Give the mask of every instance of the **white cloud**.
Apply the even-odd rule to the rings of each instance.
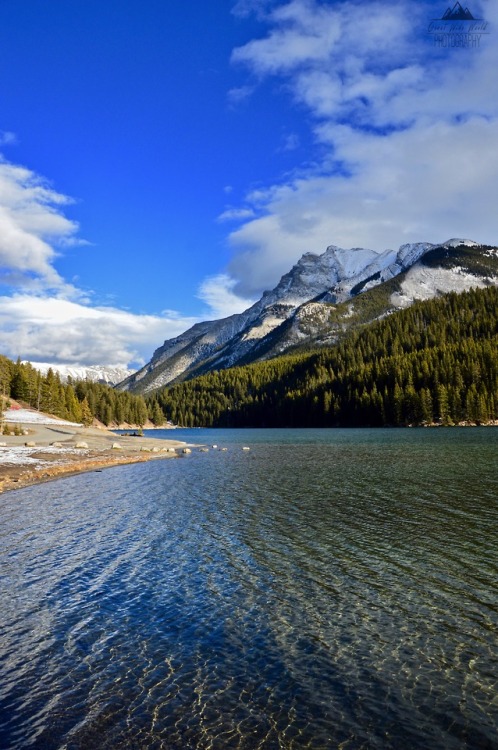
[[[379,66],[379,52],[385,63],[392,65],[393,61],[406,58],[406,44],[417,20],[411,7],[408,15],[406,6],[375,2],[370,3],[366,11],[364,4],[344,2],[331,5],[322,5],[312,0],[294,0],[278,7],[266,17],[271,27],[267,37],[253,40],[233,50],[232,62],[245,64],[258,76],[270,74],[288,74],[300,69],[321,67],[332,75],[344,74],[355,60],[373,61]]]
[[[0,157],[0,270],[0,281],[10,285],[14,282],[20,287],[57,290],[59,294],[72,295],[76,294],[76,290],[64,281],[53,266],[56,256],[55,245],[73,240],[78,229],[77,223],[66,218],[61,210],[71,202],[69,198],[55,191],[35,173],[26,168],[9,163]]]
[[[294,1],[279,7],[269,16],[275,26],[266,38],[253,40],[233,51],[232,58],[234,62],[248,64],[257,75],[289,71],[303,64],[327,60],[334,45],[338,40],[341,30],[337,14],[299,0]]]
[[[435,8],[430,3],[363,3],[341,2],[328,5],[312,0],[292,0],[265,12],[268,34],[233,51],[232,59],[255,76],[255,80],[271,77],[281,89],[282,82],[300,108],[305,106],[316,145],[312,168],[303,166],[299,172],[246,196],[245,210],[252,207],[256,216],[241,223],[229,236],[235,254],[228,270],[235,280],[234,293],[252,296],[273,285],[306,250],[321,252],[327,245],[364,246],[379,250],[416,240],[439,241],[451,236],[463,236],[490,243],[498,242],[498,218],[494,208],[498,195],[498,47],[489,34],[477,49],[437,50],[427,30]],[[473,6],[472,11],[492,23],[498,11],[488,5],[482,11]]]
[[[138,366],[148,360],[152,352],[165,338],[174,337],[195,323],[198,319],[181,317],[171,312],[162,316],[140,315],[110,307],[92,307],[60,298],[31,296],[27,294],[20,294],[13,297],[0,296],[0,326],[2,341],[2,353],[15,359],[18,355],[23,359],[56,363],[90,365],[98,364],[128,366],[131,362]]]
[[[255,214],[253,209],[241,208],[227,208],[218,218],[218,222],[245,220],[254,217]]]
[[[253,303],[254,299],[237,295],[234,291],[236,283],[234,279],[225,274],[220,274],[215,276],[209,277],[203,281],[199,289],[198,296],[201,299],[209,306],[209,312],[208,317],[214,319],[223,318],[241,312],[249,307]]]
[[[0,131],[0,146],[8,145],[12,145],[17,143],[17,138],[16,134],[10,131]]]
[[[254,91],[255,86],[247,86],[235,87],[229,90],[227,96],[228,102],[231,106],[235,107],[240,104],[249,99]]]
[[[232,9],[233,16],[244,18],[253,14],[259,17],[264,17],[268,8],[275,4],[276,0],[237,0]]]
[[[293,151],[299,147],[300,143],[300,139],[298,133],[289,133],[284,136],[282,145],[279,150],[286,152],[289,151]]]

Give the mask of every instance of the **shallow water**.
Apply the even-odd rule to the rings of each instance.
[[[497,587],[498,432],[496,428],[439,430],[199,430],[153,433],[229,449],[196,452],[178,461],[157,461],[82,475],[0,496],[1,615],[0,638],[0,746],[4,748],[75,749],[124,748],[183,750],[329,748],[498,748]]]

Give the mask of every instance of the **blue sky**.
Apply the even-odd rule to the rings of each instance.
[[[381,250],[412,241],[442,241],[458,235],[489,243],[497,243],[498,118],[496,9],[491,2],[474,2],[469,9],[489,24],[473,47],[436,46],[427,26],[445,13],[446,2],[320,2],[316,0],[197,0],[187,3],[176,0],[105,0],[1,0],[0,17],[0,351],[12,357],[55,363],[140,365],[165,340],[200,320],[239,312],[277,281],[305,251],[323,252],[328,244]]]

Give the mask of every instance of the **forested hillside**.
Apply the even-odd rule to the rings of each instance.
[[[212,373],[162,390],[149,399],[149,409],[159,404],[168,419],[185,426],[221,426],[230,427],[253,426],[362,426],[482,423],[498,419],[498,291],[494,286],[461,294],[452,293],[433,300],[420,302],[354,333],[335,347],[305,355],[281,357],[264,362]]]
[[[0,392],[5,399],[12,398],[40,410],[68,420],[89,425],[95,418],[107,425],[126,423],[143,426],[150,416],[158,426],[165,422],[162,412],[152,406],[150,415],[144,399],[126,392],[118,392],[109,386],[88,381],[62,382],[58,374],[50,370],[44,375],[27,363],[13,362],[0,354]]]

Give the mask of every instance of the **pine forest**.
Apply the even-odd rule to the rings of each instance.
[[[149,409],[160,407],[167,418],[182,426],[229,427],[329,427],[481,424],[498,420],[498,289],[490,287],[460,294],[452,293],[427,301],[420,302],[352,333],[334,347],[277,358],[249,365],[211,373],[164,389],[148,398]]]

